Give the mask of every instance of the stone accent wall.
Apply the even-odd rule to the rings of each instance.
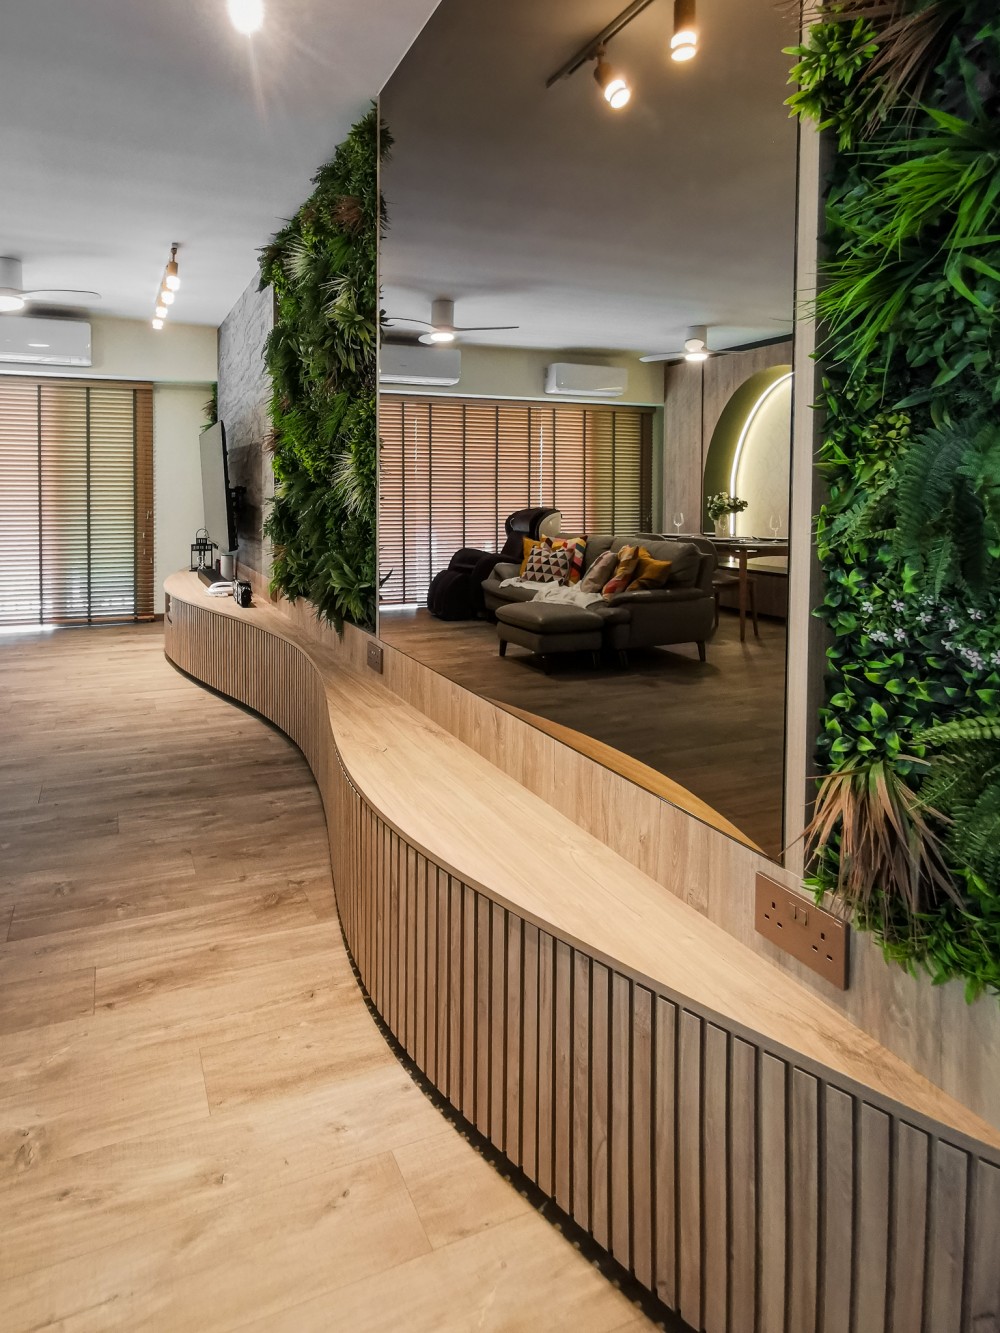
[[[231,485],[246,487],[246,497],[238,525],[240,566],[267,578],[270,573],[270,547],[263,537],[262,526],[273,491],[273,475],[270,452],[263,446],[270,429],[268,406],[271,385],[263,361],[265,343],[274,321],[274,303],[271,288],[260,291],[255,277],[219,328],[219,414],[226,431]]]

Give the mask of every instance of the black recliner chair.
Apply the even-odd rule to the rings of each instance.
[[[524,538],[537,539],[541,525],[548,518],[559,511],[552,508],[537,507],[515,511],[505,519],[506,542],[499,553],[465,547],[454,553],[447,568],[435,574],[428,590],[427,601],[428,609],[439,618],[447,620],[475,619],[486,612],[482,584],[497,563],[522,559]]]

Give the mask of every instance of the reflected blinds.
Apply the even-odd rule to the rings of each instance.
[[[430,580],[462,545],[497,551],[505,539],[504,520],[512,511],[532,506],[550,506],[561,510],[564,533],[648,531],[651,525],[652,471],[652,413],[638,408],[604,408],[440,398],[413,399],[384,394],[380,401],[380,477],[379,548],[382,603],[424,602]]]
[[[153,611],[153,529],[152,386],[5,377],[0,378],[0,625],[89,623],[152,618]]]

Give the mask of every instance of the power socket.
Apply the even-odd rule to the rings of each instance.
[[[383,670],[383,648],[377,641],[370,639],[367,645],[367,666],[374,671],[381,674]]]
[[[846,923],[803,896],[788,890],[766,875],[759,872],[756,878],[755,929],[765,938],[810,968],[839,989],[846,990],[848,986],[848,952],[849,928]]]

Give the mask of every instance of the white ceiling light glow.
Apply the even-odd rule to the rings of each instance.
[[[159,330],[163,328],[164,322],[162,318],[157,317],[152,320],[152,326],[154,330]]]
[[[695,0],[674,0],[674,31],[670,43],[670,54],[673,61],[682,62],[692,59],[698,52],[698,32],[696,23]]]
[[[6,293],[0,292],[0,312],[7,313],[15,312],[24,309],[26,303],[25,299],[12,293]]]
[[[227,9],[231,22],[238,32],[248,36],[260,30],[264,21],[264,7],[263,0],[227,0]]]

